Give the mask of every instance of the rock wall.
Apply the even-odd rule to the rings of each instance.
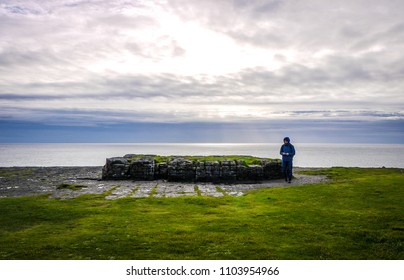
[[[118,157],[108,158],[103,168],[102,178],[106,180],[118,180],[129,179],[143,181],[162,179],[170,181],[189,182],[255,182],[264,180],[277,179],[282,177],[281,170],[281,161],[276,159],[270,159],[258,158],[258,164],[248,165],[242,160],[228,160],[225,156],[217,158],[219,160],[205,160],[202,158],[199,160],[191,160],[184,157],[173,156],[162,162],[156,162],[156,155],[136,155],[130,154],[123,157]]]

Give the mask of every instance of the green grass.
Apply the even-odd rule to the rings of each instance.
[[[225,196],[218,198],[200,196],[172,198],[126,198],[114,200],[106,200],[103,195],[86,195],[66,200],[50,199],[44,196],[8,198],[0,198],[0,259],[403,259],[404,219],[403,189],[404,185],[404,170],[394,169],[333,168],[315,171],[333,178],[331,182],[321,184],[256,190],[240,197]]]
[[[28,178],[32,176],[35,172],[37,168],[33,167],[19,168],[20,167],[14,168],[8,168],[10,167],[4,168],[0,167],[0,177],[9,178],[17,177],[20,178]]]
[[[251,156],[233,155],[220,156],[214,155],[210,155],[212,156],[181,156],[181,157],[194,162],[219,161],[217,162],[226,161],[231,161],[238,160],[243,161],[243,164],[247,166],[248,165],[260,165],[263,159],[261,158]],[[157,156],[152,156],[154,159],[156,163],[164,163],[169,161],[174,156],[163,156],[155,155]],[[144,157],[144,155],[137,155],[133,157],[128,160],[132,161],[136,159]],[[277,161],[277,159],[265,159],[268,160],[272,160]]]

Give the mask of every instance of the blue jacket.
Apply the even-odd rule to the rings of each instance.
[[[290,143],[288,144],[284,144],[281,146],[280,153],[282,156],[282,160],[285,161],[292,161],[295,154],[295,150],[294,146]],[[290,155],[283,155],[283,153],[287,153]]]

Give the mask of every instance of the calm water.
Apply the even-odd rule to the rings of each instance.
[[[122,156],[129,153],[167,155],[227,155],[231,154],[250,155],[261,157],[280,158],[279,151],[281,144],[275,144],[0,144],[0,167],[21,166],[100,166],[105,164],[105,159],[109,157]],[[404,168],[404,162],[401,157],[404,153],[404,145],[366,144],[302,144],[294,143],[296,150],[294,165],[302,167],[329,167],[333,166],[356,167],[393,167]]]

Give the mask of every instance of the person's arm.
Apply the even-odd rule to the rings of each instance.
[[[280,153],[283,157],[284,153],[283,151],[284,145],[282,145],[280,151]]]
[[[285,152],[284,151],[284,145],[282,145],[280,152],[281,155],[284,156],[289,156],[289,153]]]
[[[291,145],[291,151],[290,155],[293,156],[295,155],[295,149],[293,145]]]

